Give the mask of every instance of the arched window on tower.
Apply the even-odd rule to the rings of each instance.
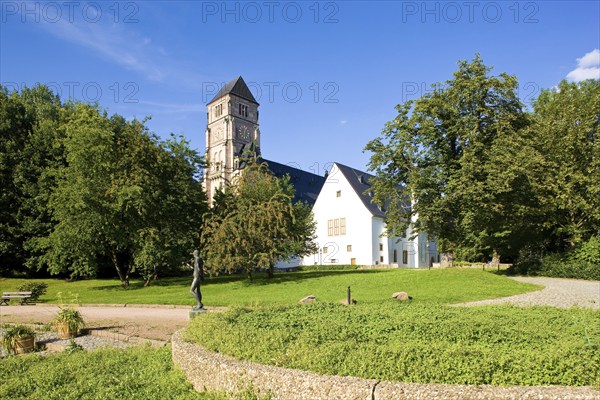
[[[218,171],[219,166],[218,166],[219,161],[217,157],[218,153],[216,152],[215,151],[212,162],[213,166],[213,170]]]

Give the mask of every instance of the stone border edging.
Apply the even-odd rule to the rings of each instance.
[[[367,400],[432,399],[457,400],[469,399],[476,400],[526,399],[533,400],[551,399],[592,400],[600,398],[600,392],[588,387],[544,386],[519,386],[503,387],[487,385],[461,385],[400,383],[353,377],[321,375],[311,372],[254,363],[240,360],[218,353],[209,351],[198,345],[183,341],[180,329],[172,337],[172,360],[184,373],[195,389],[200,392],[207,390],[235,392],[242,390],[251,383],[262,394],[271,393],[273,400],[302,400],[306,399],[341,400]]]

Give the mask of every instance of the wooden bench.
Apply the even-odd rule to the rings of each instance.
[[[21,305],[29,303],[28,302],[28,301],[32,296],[32,292],[3,292],[3,294],[0,300],[0,305],[4,304],[9,305],[9,301],[13,299],[19,299]]]

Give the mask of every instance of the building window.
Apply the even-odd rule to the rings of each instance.
[[[341,190],[337,190],[339,191],[336,191],[336,197],[341,197]]]
[[[396,263],[397,263],[397,251],[398,250],[394,249],[393,254],[393,262]]]
[[[334,219],[328,220],[328,236],[336,236],[345,235],[346,233],[346,222],[345,218],[336,218],[338,219]]]
[[[382,251],[383,251],[383,245],[381,242],[379,245],[379,250]]]
[[[322,250],[323,254],[326,254],[328,251],[328,247],[324,246],[326,247],[323,247],[323,252]]]
[[[356,265],[356,258],[351,258],[351,265]]]
[[[222,104],[218,104],[215,108],[214,111],[215,117],[217,117],[221,116],[223,112],[223,108]]]
[[[380,256],[380,262],[383,262],[384,261],[384,257],[382,256]]]
[[[339,261],[336,259],[331,259],[330,262],[332,263],[336,263]]]
[[[352,245],[347,245],[347,252],[351,252],[352,250]]]
[[[407,250],[403,250],[402,261],[404,265],[408,264],[408,252]]]
[[[239,106],[239,115],[244,116],[242,117],[247,117],[248,115],[248,106],[240,103]]]

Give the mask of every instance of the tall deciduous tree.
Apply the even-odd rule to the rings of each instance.
[[[64,164],[64,152],[59,143],[64,134],[61,124],[65,111],[70,106],[61,104],[60,99],[44,86],[39,85],[33,88],[25,88],[20,92],[9,93],[5,88],[0,87],[0,185],[1,189],[0,196],[0,269],[23,270],[25,264],[34,268],[37,255],[35,248],[36,240],[47,235],[53,224],[47,205],[50,194],[55,186],[52,172],[58,167]]]
[[[190,150],[184,140],[172,140],[162,144],[138,121],[128,122],[118,115],[110,117],[89,105],[77,104],[66,124],[66,136],[63,143],[66,154],[67,165],[57,171],[57,186],[50,200],[50,205],[56,224],[50,235],[38,243],[45,253],[40,262],[46,264],[52,273],[69,272],[75,276],[94,275],[102,263],[108,260],[112,263],[123,285],[128,285],[131,272],[139,268],[147,279],[154,269],[185,261],[198,239],[197,229],[205,204],[202,190],[196,179],[202,160],[195,151]]]
[[[531,174],[531,181],[535,184],[541,208],[545,216],[543,224],[545,229],[555,240],[554,249],[559,251],[571,248],[600,233],[600,144],[598,137],[600,122],[600,80],[590,80],[579,83],[569,83],[563,80],[557,88],[543,91],[534,103],[533,123],[528,132],[531,146],[537,154],[537,170]]]
[[[485,66],[478,54],[471,62],[461,61],[454,77],[414,102],[410,101],[397,106],[398,116],[384,127],[381,136],[368,143],[365,149],[372,153],[369,168],[375,172],[372,189],[374,193],[373,201],[381,205],[388,203],[387,229],[392,232],[404,232],[412,219],[416,231],[437,237],[442,251],[447,252],[462,250],[474,257],[498,257],[500,253],[516,253],[515,244],[520,227],[513,214],[521,211],[512,201],[527,195],[521,185],[526,181],[523,169],[513,168],[511,161],[502,163],[510,172],[498,167],[498,162],[508,156],[505,145],[510,142],[528,122],[517,94],[518,85],[515,77],[503,73],[497,76],[491,75],[491,68]],[[413,202],[410,208],[403,207],[408,198]]]
[[[214,273],[223,272],[244,271],[250,276],[255,269],[266,269],[271,275],[276,261],[304,255],[314,252],[315,225],[310,207],[301,202],[293,203],[294,189],[288,177],[278,178],[272,175],[265,164],[250,163],[236,181],[222,193],[218,193],[213,207],[204,222],[201,239],[201,252],[208,270]]]

